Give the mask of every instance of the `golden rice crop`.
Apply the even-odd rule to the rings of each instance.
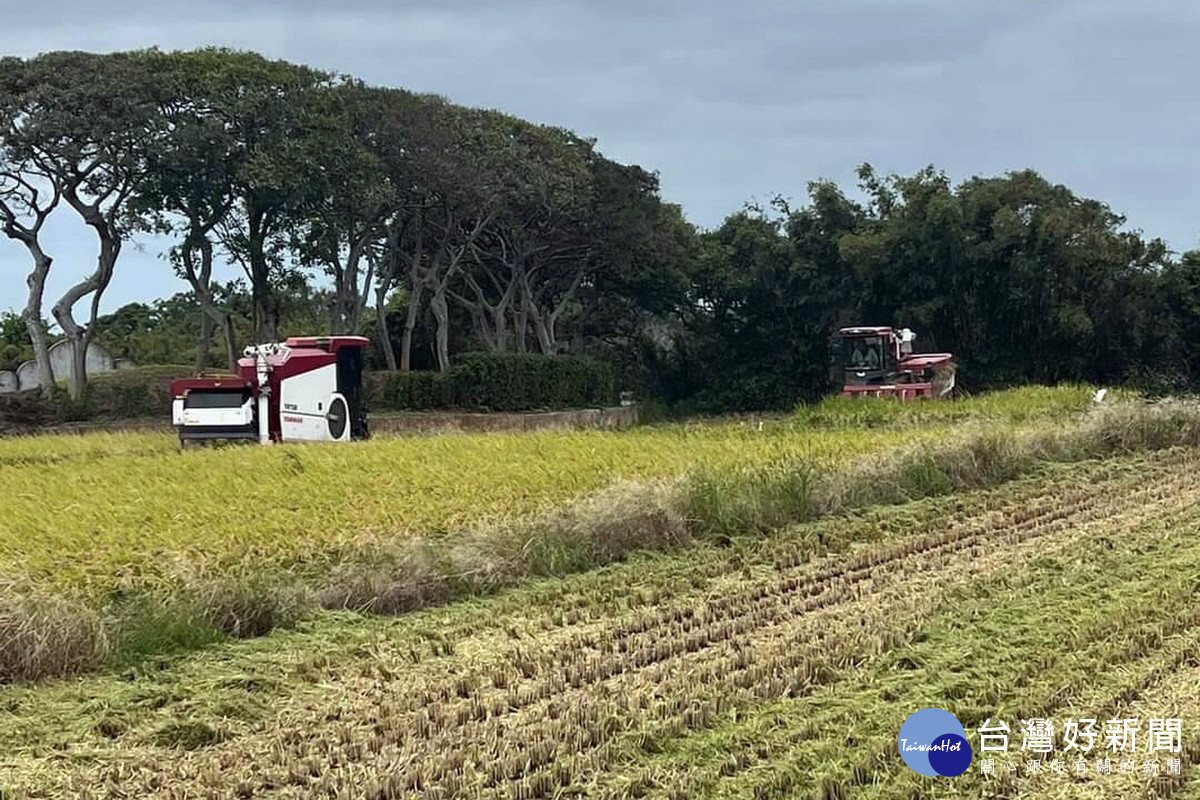
[[[620,480],[674,476],[700,465],[719,471],[787,460],[827,464],[906,443],[937,440],[946,434],[949,416],[895,430],[815,427],[801,417],[645,427],[625,432],[545,432],[378,439],[353,445],[222,448],[178,454],[172,435],[155,433],[69,435],[0,439],[0,575],[50,587],[105,592],[119,586],[147,585],[166,576],[218,572],[233,563],[308,564],[338,549],[420,533],[434,536],[483,522],[539,513]],[[939,405],[961,409],[956,414],[991,416],[995,411],[1054,414],[1078,408],[1090,389],[1033,387]],[[914,404],[875,404],[871,414],[911,415]],[[855,421],[859,405],[829,412]]]
[[[100,448],[88,437],[62,436],[0,442],[0,482],[5,496],[0,512],[0,574],[25,576],[39,583],[104,589],[123,582],[141,582],[167,570],[217,569],[230,562],[307,560],[332,548],[418,532],[438,534],[481,521],[537,513],[622,478],[643,478],[679,474],[694,464],[727,465],[792,457],[828,462],[899,443],[938,437],[939,428],[863,434],[812,430],[773,421],[759,430],[757,423],[667,426],[623,432],[559,432],[380,439],[351,445],[226,448],[175,454],[169,434],[126,434],[103,437]]]
[[[510,434],[385,439],[351,445],[225,448],[180,454],[166,434],[135,434],[0,441],[0,484],[7,490],[0,514],[0,578],[8,599],[35,595],[53,600],[10,615],[0,633],[31,644],[19,658],[0,662],[0,682],[87,669],[109,657],[135,660],[150,653],[208,645],[217,636],[256,636],[301,618],[318,606],[393,612],[418,608],[466,594],[485,592],[527,577],[584,570],[623,557],[633,550],[671,548],[700,537],[761,532],[832,510],[906,499],[1010,479],[1029,470],[1035,459],[1030,447],[1013,445],[1016,426],[996,417],[985,439],[954,436],[964,446],[943,446],[952,428],[947,414],[868,430],[839,425],[821,427],[794,416],[652,427],[626,432]],[[1132,414],[1133,427],[1092,454],[1200,441],[1200,436],[1170,434],[1176,416],[1195,427],[1196,414],[1187,408],[1176,414]],[[856,471],[857,481],[827,480],[813,489],[813,470],[906,444],[875,472]],[[1080,389],[1017,391],[1006,402],[1057,416],[1078,404]],[[56,610],[83,606],[100,611],[90,626],[66,626]],[[1088,457],[1071,442],[1050,436],[1049,461]],[[967,400],[966,411],[995,407]]]
[[[899,426],[939,422],[945,423],[970,419],[1019,424],[1037,418],[1053,417],[1062,418],[1078,412],[1092,404],[1096,389],[1089,385],[1065,384],[1057,386],[1028,386],[1013,390],[985,393],[949,402],[896,403],[892,398],[830,396],[815,405],[798,407],[793,414],[797,420],[809,425],[827,427],[858,427]],[[1106,393],[1109,403],[1132,399],[1132,393],[1126,390],[1111,390]]]

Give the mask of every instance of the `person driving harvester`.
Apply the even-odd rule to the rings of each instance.
[[[851,357],[851,366],[856,368],[875,369],[879,368],[879,358],[877,350],[874,346],[866,346],[865,348],[861,342],[856,342],[854,350]]]

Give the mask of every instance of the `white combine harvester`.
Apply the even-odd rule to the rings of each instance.
[[[172,420],[179,433],[181,447],[214,440],[256,440],[263,444],[293,441],[348,441],[367,437],[368,430],[362,395],[363,349],[370,341],[361,336],[291,337],[282,344],[263,344],[246,347],[236,375],[185,378],[172,381]]]

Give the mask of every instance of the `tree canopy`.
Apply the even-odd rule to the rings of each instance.
[[[84,352],[94,336],[134,358],[232,368],[242,344],[297,333],[372,333],[377,367],[446,369],[460,353],[473,350],[591,353],[621,364],[627,384],[672,402],[708,410],[778,408],[828,392],[829,334],[847,324],[908,326],[919,332],[921,346],[954,351],[967,386],[1075,380],[1179,385],[1200,373],[1194,344],[1200,336],[1200,253],[1173,256],[1162,242],[1143,237],[1107,206],[1027,170],[955,183],[932,166],[909,176],[883,175],[864,163],[853,190],[823,180],[809,184],[806,204],[795,209],[783,200],[734,212],[716,230],[700,231],[660,195],[656,173],[606,158],[593,138],[505,114],[244,52],[212,48],[186,52],[60,53],[0,60],[0,231],[28,255],[28,300],[20,316],[3,319],[6,355],[32,354],[49,386],[48,344],[57,336],[72,343],[72,393],[86,389]],[[129,239],[147,230],[171,237],[166,261],[187,287],[173,298],[99,314],[101,301]],[[96,261],[57,299],[44,298],[47,277],[57,266],[42,231],[50,215],[71,217],[96,241]],[[217,281],[223,263],[241,268],[239,281]]]

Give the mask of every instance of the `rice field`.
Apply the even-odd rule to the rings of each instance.
[[[963,419],[988,419],[1005,424],[1072,413],[1086,407],[1092,392],[1086,387],[1024,389],[931,408],[916,424],[902,404],[886,402],[822,406],[819,419],[802,410],[792,417],[653,426],[622,432],[559,432],[375,439],[351,445],[224,448],[180,454],[172,435],[154,433],[99,434],[0,439],[0,576],[56,591],[68,590],[99,598],[130,587],[173,583],[181,574],[215,573],[247,563],[295,567],[368,542],[391,542],[413,534],[442,536],[469,526],[541,513],[618,481],[672,477],[698,466],[722,469],[789,459],[830,465],[916,441],[937,441]],[[846,425],[864,411],[898,415],[894,426]]]
[[[830,401],[786,415],[651,426],[624,432],[459,435],[384,439],[349,446],[237,447],[180,454],[172,437],[146,433],[0,439],[0,798],[372,798],[505,800],[687,798],[1197,797],[1200,711],[1200,408],[1185,402],[1092,409],[1090,388],[1033,388],[941,404]],[[1051,752],[978,753],[981,726],[1007,719],[1018,743],[1023,719],[1180,720],[1178,748],[1131,758],[1097,749],[1082,770]],[[904,766],[896,735],[908,714],[931,705],[954,713],[976,753],[968,771],[953,778],[925,778]]]
[[[393,618],[327,611],[296,628],[141,667],[61,683],[9,688],[0,697],[0,785],[7,797],[306,798],[844,798],[980,797],[1143,798],[1194,796],[1194,763],[1200,753],[1200,610],[1194,602],[1200,557],[1200,451],[1175,447],[1149,454],[1055,466],[1000,487],[861,511],[761,535],[693,545],[686,553],[647,555],[584,574],[533,582],[493,596]],[[1061,754],[1020,752],[1018,719],[1182,719],[1179,751],[1137,756],[1133,770],[1114,751],[1109,772],[1053,769]],[[911,712],[931,705],[956,714],[976,751],[985,720],[1008,719],[1015,744],[989,775],[978,759],[959,777],[924,778],[905,767],[897,751],[897,730]]]

